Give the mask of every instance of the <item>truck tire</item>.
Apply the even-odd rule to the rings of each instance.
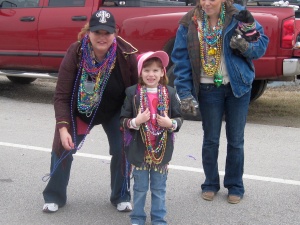
[[[25,84],[29,84],[36,80],[37,78],[20,77],[9,76],[7,76],[8,79],[14,83]]]
[[[267,80],[254,80],[253,84],[252,85],[251,96],[250,101],[254,101],[260,97],[264,92],[267,86]]]
[[[167,74],[167,76],[169,80],[169,81],[168,85],[172,87],[174,87],[174,83],[175,77],[173,72],[175,65],[173,65],[168,69]],[[183,118],[186,120],[197,121],[201,121],[201,115],[199,110],[198,108],[196,116],[193,116],[188,114],[182,113]]]

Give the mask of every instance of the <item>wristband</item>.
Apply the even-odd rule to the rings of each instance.
[[[172,131],[176,130],[177,126],[177,121],[174,119],[172,119],[172,127],[168,130]]]

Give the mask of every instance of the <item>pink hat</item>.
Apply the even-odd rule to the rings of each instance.
[[[165,69],[168,65],[169,61],[169,57],[167,53],[163,51],[159,51],[153,52],[154,51],[151,51],[144,53],[138,56],[138,74],[140,77],[144,61],[148,60],[148,59],[157,57],[158,58],[161,60],[165,71],[166,71]]]

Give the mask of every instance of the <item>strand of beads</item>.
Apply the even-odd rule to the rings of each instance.
[[[218,40],[221,36],[225,20],[225,4],[222,4],[220,15],[218,19],[217,24],[214,29],[210,29],[210,27],[207,14],[203,11],[205,10],[202,11],[203,18],[202,23],[202,27],[203,37],[205,42],[210,45],[215,45],[218,41]]]
[[[147,122],[141,125],[141,135],[144,142],[146,146],[146,158],[148,158],[149,163],[152,164],[152,163],[157,164],[161,163],[165,153],[167,138],[167,128],[161,127],[158,125],[154,125],[148,120]],[[164,116],[164,112],[168,110],[169,104],[168,92],[166,87],[160,84],[157,86],[158,92],[158,98],[157,113],[162,116]],[[140,104],[141,112],[143,112],[149,107],[149,103],[146,86],[139,85],[138,90],[140,94]],[[158,137],[160,134],[161,136],[156,147],[152,146],[151,135]]]
[[[255,22],[251,23],[244,23],[239,21],[238,24],[239,28],[244,32],[246,32],[256,29],[256,25]]]
[[[215,46],[209,46],[205,41],[203,34],[199,28],[198,29],[199,34],[200,50],[200,57],[203,69],[205,73],[209,76],[214,76],[218,70],[220,65],[221,58],[222,44],[222,36],[219,37],[217,43],[216,42]],[[213,48],[213,54],[210,52],[208,51],[212,51],[211,48]]]
[[[169,99],[167,92],[167,88],[166,87],[159,84],[157,90],[158,88],[158,103],[157,107],[158,113],[162,116],[164,116],[164,112],[167,111],[168,111]]]
[[[158,144],[155,149],[153,147],[151,143],[150,136],[149,132],[145,129],[147,128],[142,127],[141,130],[142,134],[145,138],[146,142],[145,143],[146,147],[145,156],[146,158],[147,156],[151,158],[151,162],[152,162],[156,164],[162,163],[161,162],[164,156],[166,147],[167,139],[167,130],[165,130],[160,139]]]
[[[206,13],[202,10],[202,23],[198,22],[198,18],[194,15],[193,19],[199,34],[200,52],[200,56],[203,69],[205,73],[209,76],[214,76],[218,72],[221,60],[222,44],[222,32],[225,20],[225,5],[226,4],[222,3],[221,11],[217,23],[216,28],[212,30],[209,27],[208,17]]]
[[[94,76],[98,75],[99,71],[103,70],[103,68],[105,68],[109,67],[113,60],[114,60],[117,46],[116,40],[115,38],[112,44],[106,55],[105,59],[100,62],[96,61],[95,60],[92,53],[93,49],[88,36],[87,34],[83,39],[82,52],[82,57],[85,59],[83,64],[83,68],[85,68],[88,73],[92,76]]]
[[[88,46],[91,44],[86,40],[86,45],[83,45],[82,52],[83,52],[82,57],[83,62],[82,74],[80,78],[80,83],[78,93],[77,107],[79,112],[84,114],[88,117],[90,117],[101,101],[102,97],[104,91],[112,70],[114,68],[116,60],[116,39],[115,39],[107,54],[105,58],[102,62],[94,64],[92,58],[91,50]],[[86,90],[85,86],[89,79],[90,78],[94,84],[93,90]]]
[[[157,112],[162,116],[164,116],[164,113],[165,109],[168,109],[168,96],[166,87],[159,84],[157,88],[158,90],[158,105]],[[149,109],[149,102],[147,94],[147,90],[146,86],[140,86],[139,84],[140,100],[140,104],[141,112],[144,112],[148,107]],[[157,125],[152,124],[151,121],[147,121],[144,125],[146,128],[152,135],[157,136],[162,133],[165,129],[157,124]]]

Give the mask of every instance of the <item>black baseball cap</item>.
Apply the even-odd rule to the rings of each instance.
[[[110,33],[115,33],[116,27],[114,16],[109,11],[105,10],[99,10],[92,14],[92,15],[89,22],[89,30],[93,32],[99,30],[104,30]]]

